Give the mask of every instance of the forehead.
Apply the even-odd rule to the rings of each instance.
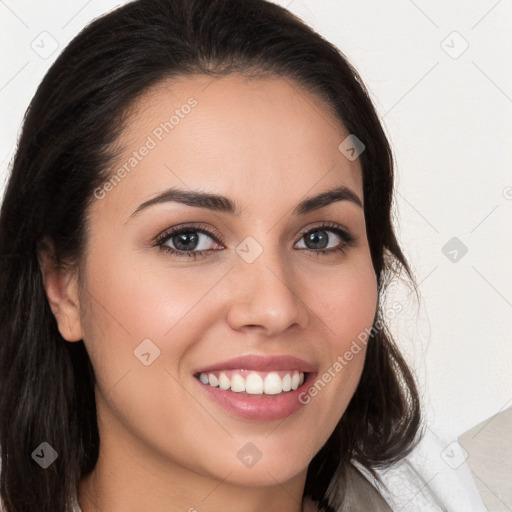
[[[150,89],[133,105],[120,141],[123,151],[111,169],[111,175],[122,174],[101,203],[102,208],[117,202],[117,207],[134,209],[141,201],[171,186],[215,192],[236,197],[238,203],[251,208],[278,202],[283,203],[341,184],[351,188],[363,200],[360,162],[347,159],[337,147],[349,134],[339,119],[319,96],[307,91],[291,80],[278,77],[252,78],[233,73],[220,79],[201,75],[165,81]]]

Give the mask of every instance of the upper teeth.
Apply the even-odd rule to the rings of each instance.
[[[203,384],[207,384],[225,390],[229,389],[234,392],[245,392],[249,394],[277,394],[285,391],[296,390],[304,381],[304,372],[292,371],[290,372],[279,372],[283,374],[281,376],[276,372],[263,373],[257,372],[250,372],[247,376],[234,372],[220,372],[220,374],[208,373],[201,373],[199,378]]]

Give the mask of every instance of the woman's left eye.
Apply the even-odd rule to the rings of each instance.
[[[195,258],[209,255],[213,252],[222,248],[211,248],[212,242],[219,244],[218,240],[220,236],[216,236],[204,227],[191,226],[187,227],[173,228],[158,236],[155,245],[167,252],[179,256],[186,256]],[[317,254],[325,254],[339,252],[343,252],[356,241],[356,237],[345,228],[337,225],[323,225],[303,231],[298,244],[304,239],[304,246],[299,248]]]
[[[323,254],[335,252],[344,252],[356,241],[356,237],[346,229],[336,225],[324,225],[308,230],[302,234],[301,241],[304,237],[305,243],[307,243],[314,247],[306,247],[306,249],[312,252]],[[331,242],[334,237],[334,242],[336,242],[335,238],[338,238],[338,242],[331,246]],[[331,236],[334,232],[335,237]]]

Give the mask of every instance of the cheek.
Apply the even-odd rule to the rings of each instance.
[[[323,354],[323,363],[318,375],[301,399],[303,403],[307,404],[315,410],[314,416],[321,419],[326,433],[330,433],[343,414],[357,386],[365,362],[366,343],[375,318],[378,294],[376,278],[370,258],[358,260],[341,268],[335,279],[333,275],[316,275],[316,285],[308,300],[315,305],[314,310],[319,318],[324,334],[319,340]]]
[[[101,256],[102,251],[98,250],[89,257],[85,296],[87,305],[82,318],[84,339],[99,381],[104,389],[109,389],[129,369],[138,369],[142,362],[136,358],[143,341],[155,353],[160,353],[154,364],[158,366],[177,364],[186,352],[196,341],[201,339],[202,333],[215,319],[217,310],[207,294],[222,277],[226,270],[220,267],[214,272],[198,273],[198,267],[167,267],[164,258],[161,262],[143,255],[122,258],[110,253],[108,259]],[[151,340],[155,347],[149,343],[143,340]]]
[[[339,275],[316,276],[314,297],[310,299],[312,304],[316,304],[315,310],[327,327],[331,336],[330,347],[338,352],[344,350],[361,333],[372,326],[376,312],[378,295],[376,278],[371,261],[366,259],[354,263],[340,270]]]

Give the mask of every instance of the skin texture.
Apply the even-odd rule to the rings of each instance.
[[[197,368],[241,355],[293,355],[314,364],[320,376],[346,351],[357,335],[373,324],[377,301],[377,284],[368,246],[363,208],[349,201],[339,201],[304,215],[291,214],[297,202],[343,184],[363,200],[360,161],[349,161],[337,148],[349,133],[321,99],[290,81],[275,77],[250,79],[234,74],[218,79],[198,75],[157,85],[137,102],[120,141],[124,149],[112,171],[116,172],[169,116],[192,96],[198,104],[159,142],[137,166],[100,199],[93,199],[88,214],[89,236],[81,270],[82,288],[78,286],[77,273],[53,268],[48,257],[42,259],[46,291],[62,335],[69,343],[83,338],[96,373],[96,397],[101,444],[99,460],[94,472],[80,483],[79,502],[84,512],[187,511],[271,511],[300,512],[308,464],[332,433],[355,390],[364,364],[364,348],[307,404],[286,419],[267,421],[240,419],[223,410],[204,393],[192,375]],[[172,186],[228,196],[241,207],[241,217],[171,202],[153,205],[129,217],[140,204]],[[201,257],[175,256],[154,245],[156,237],[165,230],[182,223],[202,225],[223,239],[222,243],[200,233],[200,248],[213,249]],[[320,254],[300,231],[319,227],[326,221],[348,229],[357,239],[343,251]],[[161,352],[151,365],[144,366],[133,352],[144,339],[151,339]],[[250,235],[264,251],[251,263],[247,263],[235,250]],[[236,453],[249,441],[263,454],[253,467],[243,466]],[[330,249],[346,244],[335,232],[328,231]]]

